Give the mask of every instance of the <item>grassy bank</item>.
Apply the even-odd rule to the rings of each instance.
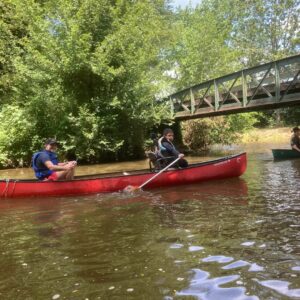
[[[260,128],[256,128],[242,135],[241,142],[241,143],[245,144],[254,143],[289,143],[291,135],[291,128],[289,127],[282,127],[278,128],[266,128],[264,129]]]

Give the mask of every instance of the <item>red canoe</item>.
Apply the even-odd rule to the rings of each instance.
[[[138,171],[132,171],[125,175],[121,173],[115,173],[87,176],[78,176],[73,180],[52,182],[54,181],[20,180],[14,179],[0,180],[0,198],[27,197],[58,196],[92,194],[121,191],[128,186],[139,186],[156,174],[145,169]],[[246,153],[243,153],[196,164],[191,164],[188,168],[182,169],[168,170],[162,173],[156,178],[144,187],[145,189],[156,188],[164,186],[168,186],[193,183],[217,179],[222,179],[241,176],[245,171],[247,164]]]

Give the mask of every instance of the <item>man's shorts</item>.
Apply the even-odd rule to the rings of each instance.
[[[58,180],[58,176],[56,172],[53,172],[53,173],[43,180],[46,181],[57,181]]]

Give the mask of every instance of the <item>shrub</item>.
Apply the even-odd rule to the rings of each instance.
[[[257,114],[255,111],[250,113],[239,114],[222,117],[216,117],[203,119],[193,120],[182,122],[183,140],[186,145],[193,151],[201,151],[208,150],[210,145],[215,144],[231,144],[239,140],[241,134],[252,128],[257,121]]]
[[[27,114],[25,109],[14,105],[6,105],[1,108],[0,114],[0,164],[2,167],[11,166],[20,166],[27,165],[30,160],[33,150],[32,145],[35,144],[36,137],[34,135],[34,123],[29,118]]]

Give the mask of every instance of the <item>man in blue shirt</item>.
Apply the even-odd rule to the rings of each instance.
[[[76,161],[73,161],[61,163],[58,160],[56,152],[58,146],[58,142],[54,139],[50,138],[45,141],[45,145],[44,150],[37,152],[33,155],[32,162],[32,166],[36,177],[40,180],[50,180],[54,181],[61,180],[70,180],[74,178],[74,174],[76,165],[77,165]]]

